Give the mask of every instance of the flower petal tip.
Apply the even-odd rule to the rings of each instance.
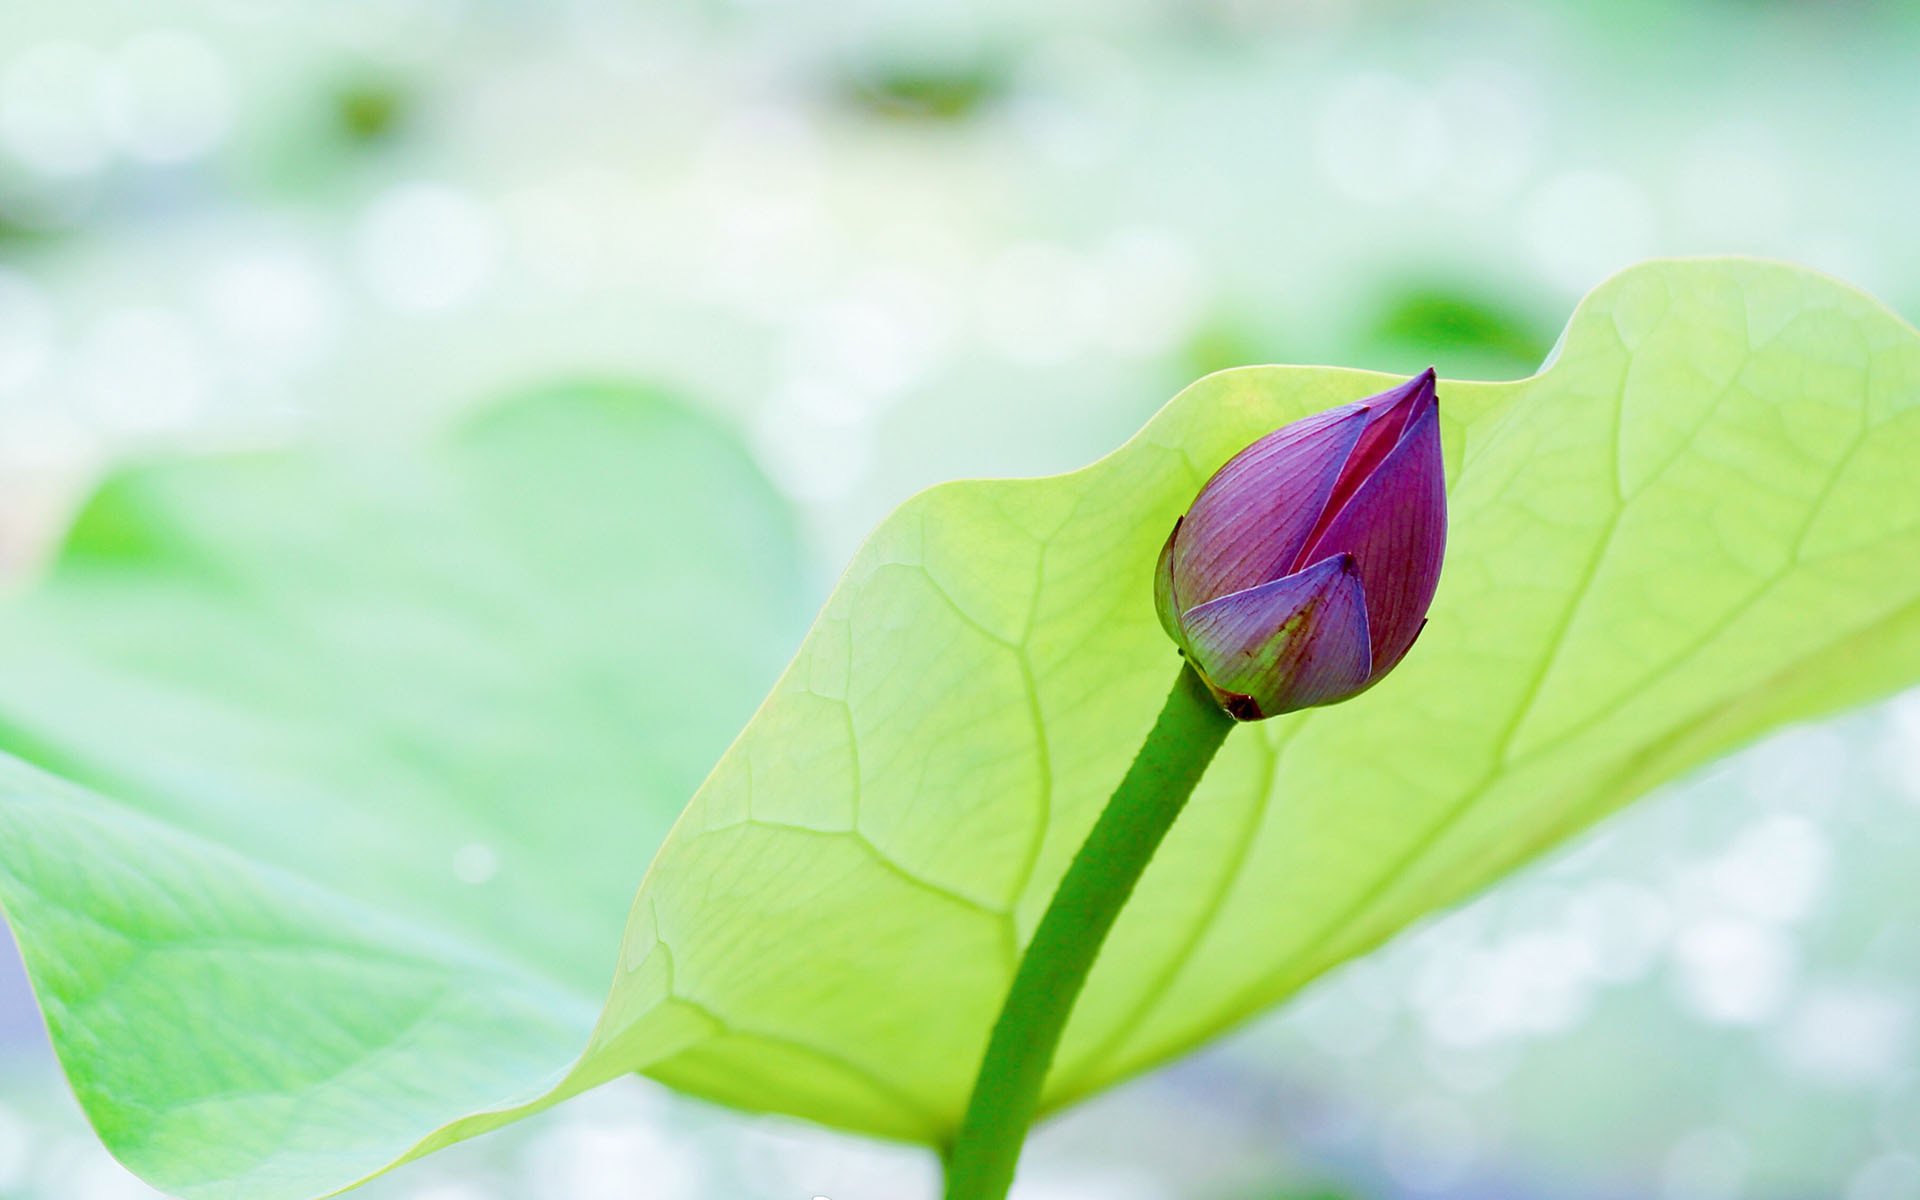
[[[1408,403],[1410,407],[1422,407],[1437,404],[1437,371],[1430,365],[1394,390],[1401,394],[1395,398]]]

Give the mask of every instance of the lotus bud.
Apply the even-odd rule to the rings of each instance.
[[[1430,369],[1390,391],[1291,423],[1259,439],[1231,459],[1203,486],[1188,512],[1177,521],[1159,559],[1154,597],[1163,626],[1230,715],[1248,721],[1344,700],[1368,688],[1400,662],[1422,630],[1440,572],[1446,529],[1444,478],[1434,372]]]

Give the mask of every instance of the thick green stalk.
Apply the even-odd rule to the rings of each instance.
[[[1070,865],[1021,960],[992,1034],[958,1135],[947,1156],[946,1200],[1004,1200],[1059,1040],[1103,942],[1152,857],[1234,723],[1189,665],[1183,667],[1165,706],[1125,776]]]

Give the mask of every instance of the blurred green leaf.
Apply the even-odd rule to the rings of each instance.
[[[409,109],[409,98],[402,84],[394,79],[368,74],[341,83],[332,94],[332,104],[340,128],[351,141],[367,143],[380,141],[391,136],[404,121]]]
[[[792,531],[784,508],[728,434],[651,395],[583,386],[537,394],[465,423],[435,444],[227,458],[131,470],[112,478],[86,508],[48,579],[0,616],[0,744],[42,770],[0,757],[0,900],[14,923],[59,1053],[87,1113],[115,1154],[157,1185],[184,1195],[266,1197],[323,1193],[387,1164],[444,1121],[540,1094],[582,1049],[605,996],[632,891],[674,816],[777,670],[806,620]]]
[[[1473,360],[1477,370],[1528,372],[1540,364],[1552,344],[1553,330],[1541,327],[1524,308],[1469,289],[1437,285],[1420,285],[1400,291],[1383,306],[1369,334],[1374,342],[1389,352],[1405,355],[1408,374],[1436,359]]]
[[[887,61],[863,66],[846,74],[837,84],[844,100],[851,105],[885,118],[939,122],[965,121],[1008,90],[1009,72],[998,59],[968,58],[955,61]]]

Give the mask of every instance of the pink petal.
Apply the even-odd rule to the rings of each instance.
[[[1337,554],[1301,571],[1203,604],[1184,615],[1185,645],[1195,666],[1219,694],[1230,712],[1242,719],[1256,719],[1342,699],[1363,689],[1371,678],[1371,657],[1364,589],[1351,556]]]
[[[1363,406],[1349,405],[1316,414],[1285,426],[1253,443],[1223,466],[1202,489],[1184,521],[1172,566],[1179,596],[1190,607],[1262,584],[1289,573],[1367,422],[1369,413]]]
[[[1341,470],[1318,522],[1301,547],[1296,562],[1290,565],[1295,569],[1311,560],[1309,554],[1325,528],[1404,436],[1406,430],[1422,410],[1437,403],[1435,392],[1436,374],[1431,367],[1402,384],[1361,402],[1370,409],[1368,422]]]
[[[1384,673],[1399,661],[1417,636],[1436,588],[1445,544],[1446,524],[1445,481],[1436,403],[1429,403],[1412,418],[1399,442],[1313,541],[1306,553],[1315,557],[1347,552],[1356,559],[1365,588],[1375,674]]]

